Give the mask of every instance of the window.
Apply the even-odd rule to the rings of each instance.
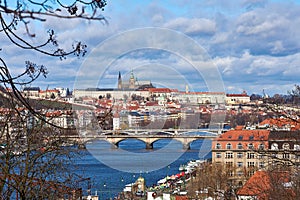
[[[237,154],[237,158],[243,158],[243,153],[239,152]]]
[[[255,154],[253,153],[247,153],[247,159],[254,159],[255,158]]]
[[[250,177],[254,175],[255,171],[251,170],[252,171],[248,171],[248,177]]]
[[[216,153],[216,158],[221,158],[221,156],[222,158],[221,153]]]
[[[251,143],[248,144],[248,149],[253,149],[254,147],[255,146]]]
[[[231,143],[228,143],[226,146],[227,149],[232,149],[232,147]]]
[[[284,143],[282,147],[284,150],[289,150],[290,149],[290,145],[288,143]]]
[[[243,186],[243,182],[241,181],[238,182],[238,187],[242,187]]]
[[[259,162],[259,167],[260,169],[264,168],[264,162]]]
[[[243,162],[237,162],[237,167],[243,167]]]
[[[233,162],[226,162],[226,166],[231,167],[233,167]]]
[[[233,153],[230,152],[226,152],[226,154],[225,158],[229,159],[233,158]]]
[[[247,165],[249,167],[254,167],[255,166],[255,162],[248,162]]]
[[[261,154],[257,155],[258,159],[264,159],[265,156]]]
[[[221,149],[221,144],[217,143],[216,145],[216,149]]]
[[[237,146],[238,149],[243,149],[243,146],[240,142]]]
[[[244,172],[242,171],[238,171],[237,174],[237,176],[244,176]]]
[[[260,144],[259,146],[259,150],[264,150],[264,144]]]
[[[272,143],[271,148],[271,150],[278,150],[278,144],[276,143]]]
[[[254,136],[252,134],[250,137],[249,135],[249,140],[253,140],[254,138]]]
[[[243,135],[239,135],[238,140],[243,140]]]
[[[288,153],[283,153],[282,157],[285,159],[289,159],[290,158],[290,154]]]
[[[233,171],[229,171],[229,174],[228,174],[231,178],[234,174],[234,172]]]

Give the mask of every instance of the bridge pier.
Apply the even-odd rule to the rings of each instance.
[[[183,149],[186,150],[190,150],[190,144],[188,143],[183,143]]]
[[[153,149],[153,143],[150,143],[146,142],[146,149]]]
[[[111,149],[118,149],[118,144],[112,143],[111,144]]]
[[[78,149],[86,149],[86,147],[85,143],[78,143]]]

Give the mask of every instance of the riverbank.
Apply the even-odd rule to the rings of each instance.
[[[116,199],[120,200],[129,199],[138,199],[136,200],[142,199],[153,200],[158,199],[171,200],[171,198],[179,199],[183,199],[187,198],[188,192],[187,187],[195,177],[197,168],[201,167],[201,165],[207,161],[204,160],[192,160],[187,163],[179,166],[178,169],[178,173],[167,176],[157,181],[157,183],[147,187],[145,185],[145,181],[143,177],[139,177],[136,182],[126,185],[126,186]]]

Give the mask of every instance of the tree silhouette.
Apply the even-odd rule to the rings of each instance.
[[[50,112],[44,107],[37,109],[36,101],[29,100],[22,95],[20,88],[29,85],[41,76],[47,77],[48,71],[46,67],[42,64],[37,64],[33,61],[25,61],[24,72],[13,76],[11,71],[12,67],[8,65],[2,53],[7,46],[0,45],[0,99],[1,103],[0,114],[0,199],[46,199],[79,198],[77,192],[73,174],[69,169],[72,158],[76,153],[72,149],[64,147],[65,145],[71,143],[63,136],[67,133],[63,126],[53,123],[59,121],[64,122],[66,116],[72,116],[72,112],[68,110],[56,112]],[[31,24],[43,24],[50,19],[76,19],[100,21],[106,23],[105,18],[100,14],[106,5],[106,0],[76,0],[64,1],[64,3],[60,0],[45,0],[41,1],[33,0],[18,0],[14,1],[0,0],[0,36],[10,42],[15,49],[21,49],[60,59],[65,59],[69,56],[83,57],[87,51],[87,45],[80,41],[75,40],[69,49],[62,48],[59,41],[57,39],[55,30],[51,29],[43,33],[46,35],[37,35],[31,28]],[[38,37],[38,40],[32,40]]]

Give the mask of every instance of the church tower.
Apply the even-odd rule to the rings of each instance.
[[[135,89],[135,79],[133,73],[133,71],[131,71],[131,73],[129,81],[129,89]]]
[[[119,70],[118,83],[118,89],[122,89],[123,88],[122,85],[122,80],[120,71]]]

